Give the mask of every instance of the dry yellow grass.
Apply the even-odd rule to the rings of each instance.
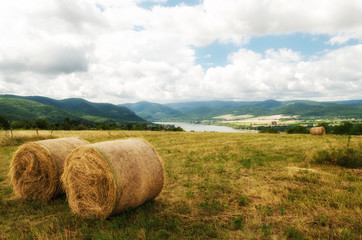
[[[337,166],[313,164],[313,153],[320,150],[345,146],[348,140],[347,136],[326,135],[322,138],[307,135],[283,135],[224,133],[148,132],[136,131],[54,131],[51,136],[49,132],[41,131],[38,137],[81,137],[93,143],[107,140],[124,139],[135,137],[144,139],[154,146],[164,163],[165,175],[165,183],[162,192],[152,201],[135,209],[101,221],[92,219],[86,220],[71,214],[65,198],[59,198],[48,203],[14,201],[7,172],[11,158],[18,146],[17,142],[9,142],[0,149],[0,178],[0,235],[8,239],[29,239],[37,237],[47,239],[142,239],[146,238],[151,239],[361,239],[362,169],[348,169]],[[356,148],[362,143],[362,136],[352,136],[349,145]],[[35,132],[19,132],[14,133],[15,137],[23,136],[26,142]]]

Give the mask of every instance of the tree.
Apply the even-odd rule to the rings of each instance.
[[[35,123],[36,127],[38,127],[40,129],[48,129],[48,122],[46,120],[42,119],[38,119]]]
[[[353,124],[349,122],[345,122],[339,125],[334,127],[333,132],[335,134],[339,134],[346,135],[351,134],[353,128]]]
[[[304,134],[308,134],[310,132],[308,128],[303,126],[299,126],[301,125],[297,126],[296,126],[289,129],[287,129],[287,133],[290,134],[295,134],[299,133]]]
[[[65,130],[70,130],[71,128],[71,122],[69,118],[70,117],[68,117],[64,119],[63,128]]]
[[[362,123],[357,123],[359,124],[355,124],[352,130],[351,134],[354,135],[362,135]]]
[[[9,121],[4,118],[0,116],[0,129],[4,129],[6,130],[10,129],[10,125]]]
[[[262,128],[259,132],[260,133],[279,133],[279,132],[276,128],[272,127],[264,127],[266,128]]]

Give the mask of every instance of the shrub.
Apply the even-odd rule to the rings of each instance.
[[[360,123],[356,124],[355,124],[351,132],[352,135],[362,135],[362,124]]]
[[[335,134],[339,134],[346,135],[351,134],[351,132],[353,128],[353,124],[349,122],[345,122],[339,125],[335,126],[334,125],[333,133]]]
[[[279,132],[276,128],[272,127],[266,127],[262,129],[258,132],[261,133],[279,133]]]
[[[290,134],[299,134],[297,133],[304,134],[309,134],[310,132],[308,128],[303,126],[299,126],[301,125],[297,126],[296,126],[289,129],[287,129],[287,133]]]

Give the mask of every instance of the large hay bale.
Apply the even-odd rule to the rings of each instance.
[[[323,126],[321,127],[315,127],[311,128],[310,133],[312,135],[325,135],[326,132],[324,127]]]
[[[80,147],[73,151],[66,160],[64,173],[62,179],[65,189],[69,205],[74,213],[86,218],[94,216],[101,219],[109,217],[111,215],[118,214],[128,209],[138,207],[147,201],[156,197],[162,191],[164,180],[164,169],[160,159],[155,150],[152,146],[143,140],[139,139],[128,139],[126,140],[121,140],[102,142]]]
[[[53,139],[27,143],[22,145],[13,156],[10,169],[11,181],[15,191],[16,195],[23,199],[34,200],[34,199],[49,200],[64,192],[63,188],[60,181],[60,177],[63,172],[65,159],[75,148],[89,143],[87,141],[77,138],[60,138],[58,139]]]

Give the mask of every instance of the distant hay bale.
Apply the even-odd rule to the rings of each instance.
[[[325,135],[326,133],[325,129],[322,125],[322,127],[315,127],[311,128],[310,133],[312,135]]]
[[[23,199],[31,200],[38,199],[46,201],[51,199],[64,192],[62,185],[61,187],[60,177],[64,169],[64,163],[67,156],[76,148],[89,143],[87,141],[77,138],[59,138],[27,143],[22,145],[13,156],[10,168],[11,182],[14,188],[16,195]]]
[[[61,179],[65,188],[68,202],[73,212],[82,217],[88,218],[94,216],[101,219],[107,218],[111,215],[118,214],[128,209],[138,207],[147,201],[156,197],[162,191],[164,180],[164,169],[160,159],[153,147],[143,140],[139,139],[128,139],[126,140],[121,140],[102,142],[80,147],[73,151],[66,160],[64,173]]]

